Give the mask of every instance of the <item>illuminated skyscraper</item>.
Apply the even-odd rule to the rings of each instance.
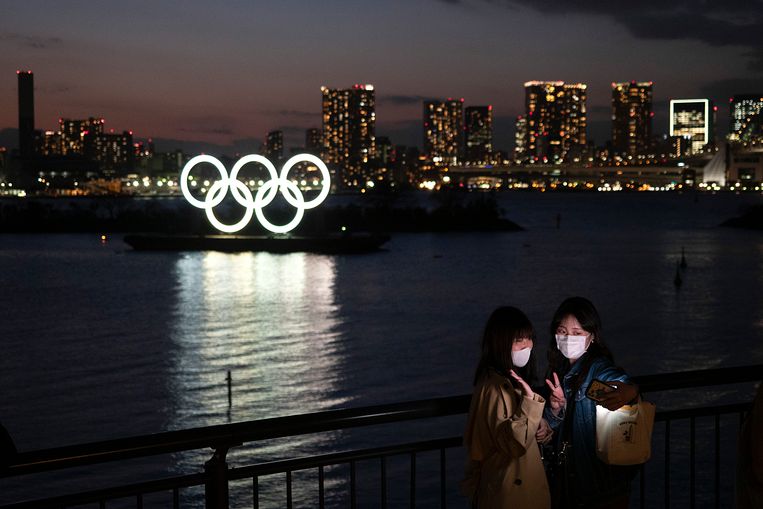
[[[364,171],[375,153],[375,94],[373,85],[355,85],[350,89],[331,89],[321,86],[323,123],[322,156],[324,161],[339,172],[339,184],[346,187],[355,187],[361,185],[365,178]]]
[[[586,132],[587,125],[586,94],[587,85],[578,83],[530,81],[525,83],[526,107],[526,133],[524,146],[526,155],[530,162],[555,163],[572,160],[582,154],[585,149],[587,141]]]
[[[517,161],[522,161],[526,160],[527,154],[527,118],[520,114],[515,121],[515,138],[514,159]]]
[[[59,127],[61,147],[59,153],[62,155],[81,155],[87,157],[92,160],[97,160],[97,138],[103,134],[105,121],[103,118],[95,118],[91,117],[85,120],[59,119]]]
[[[735,95],[730,100],[730,116],[729,141],[736,142],[747,142],[763,131],[763,94],[746,94],[744,95]]]
[[[98,134],[95,138],[95,155],[94,159],[100,163],[101,169],[105,175],[112,176],[116,174],[117,170],[128,168],[133,161],[134,154],[133,135],[132,131],[124,131],[120,133],[111,132]]]
[[[283,158],[283,132],[279,130],[267,132],[265,148],[266,156],[271,162],[276,163]]]
[[[29,159],[34,156],[35,134],[34,97],[34,83],[32,71],[25,71],[17,70],[18,85],[19,145],[19,151],[21,159]]]
[[[713,144],[712,135],[714,128],[713,124],[714,110],[712,102],[708,99],[679,99],[670,101],[670,117],[669,136],[688,137],[690,141],[690,147],[688,151],[688,155],[699,153],[709,144]]]
[[[615,152],[624,155],[632,156],[644,153],[649,149],[651,143],[653,114],[652,109],[652,82],[633,82],[612,83],[612,145]]]
[[[463,105],[464,99],[450,99],[446,101],[436,100],[425,101],[423,105],[423,117],[424,151],[428,160],[436,166],[448,166],[458,164],[461,158],[461,152],[463,145]]]
[[[464,127],[465,143],[464,159],[467,164],[489,164],[493,150],[492,146],[493,138],[493,125],[492,106],[479,106],[467,107],[465,110],[465,123]]]

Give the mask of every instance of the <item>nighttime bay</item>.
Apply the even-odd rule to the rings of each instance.
[[[489,310],[500,304],[522,305],[539,330],[538,344],[544,351],[549,340],[546,328],[556,303],[572,294],[588,295],[601,310],[607,339],[622,367],[639,375],[752,364],[763,362],[763,344],[759,341],[763,320],[763,239],[757,231],[718,227],[722,221],[761,201],[759,194],[712,194],[503,193],[497,199],[506,216],[526,229],[515,232],[447,233],[396,233],[382,251],[363,255],[340,255],[197,252],[135,253],[114,234],[104,244],[97,234],[5,234],[0,237],[2,308],[15,310],[4,317],[4,352],[0,367],[0,412],[20,451],[107,439],[333,409],[468,393],[481,330]],[[307,436],[247,449],[230,460],[273,459],[295,450],[315,454],[331,451],[343,440],[357,440],[352,433],[337,432],[332,438]],[[203,452],[98,471],[107,485],[136,478],[135,471],[176,473],[195,468],[206,458]],[[417,432],[427,437],[461,433],[463,416],[442,424],[426,423]],[[693,395],[699,404],[717,403],[730,395],[721,389]],[[1,492],[11,500],[30,490],[3,479]],[[52,487],[75,486],[77,481],[52,473]],[[680,288],[673,281],[683,250],[686,262]],[[232,408],[228,408],[226,372],[232,375]],[[262,498],[278,507],[278,494]],[[232,485],[232,502],[244,498]],[[342,499],[342,481],[337,481],[336,496]],[[457,453],[452,468],[461,469]]]

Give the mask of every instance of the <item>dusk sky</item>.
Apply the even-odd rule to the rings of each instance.
[[[513,119],[524,110],[524,82],[530,80],[561,80],[588,84],[589,136],[602,145],[610,136],[611,81],[654,81],[655,132],[667,131],[667,101],[671,98],[709,97],[719,105],[719,134],[728,130],[728,98],[735,93],[763,93],[763,1],[594,1],[457,0],[201,1],[59,2],[25,1],[3,2],[0,35],[0,144],[18,141],[7,129],[18,127],[16,69],[34,71],[36,128],[56,129],[58,118],[104,117],[107,129],[134,131],[135,138],[155,138],[158,151],[190,146],[174,140],[211,142],[230,152],[255,150],[268,130],[283,129],[288,147],[304,144],[304,128],[320,127],[321,85],[342,89],[360,83],[375,85],[377,104],[377,136],[390,136],[395,144],[421,145],[421,100],[428,98],[464,97],[466,106],[493,104],[495,119],[495,148],[512,149]]]

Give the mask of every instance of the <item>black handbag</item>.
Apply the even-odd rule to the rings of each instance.
[[[573,500],[574,495],[572,491],[574,484],[575,473],[572,464],[573,445],[571,440],[572,432],[572,423],[575,406],[575,396],[576,391],[573,391],[565,410],[565,415],[562,427],[561,439],[560,444],[554,455],[553,460],[549,482],[551,494],[552,509],[563,509],[573,507]]]

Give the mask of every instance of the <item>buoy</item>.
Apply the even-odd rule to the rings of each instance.
[[[227,383],[228,395],[228,408],[230,409],[232,406],[232,382],[231,371],[229,370],[228,369],[226,379]]]
[[[677,261],[676,272],[674,279],[674,284],[677,288],[681,286],[682,284],[682,279],[680,275],[680,263],[678,262]]]

